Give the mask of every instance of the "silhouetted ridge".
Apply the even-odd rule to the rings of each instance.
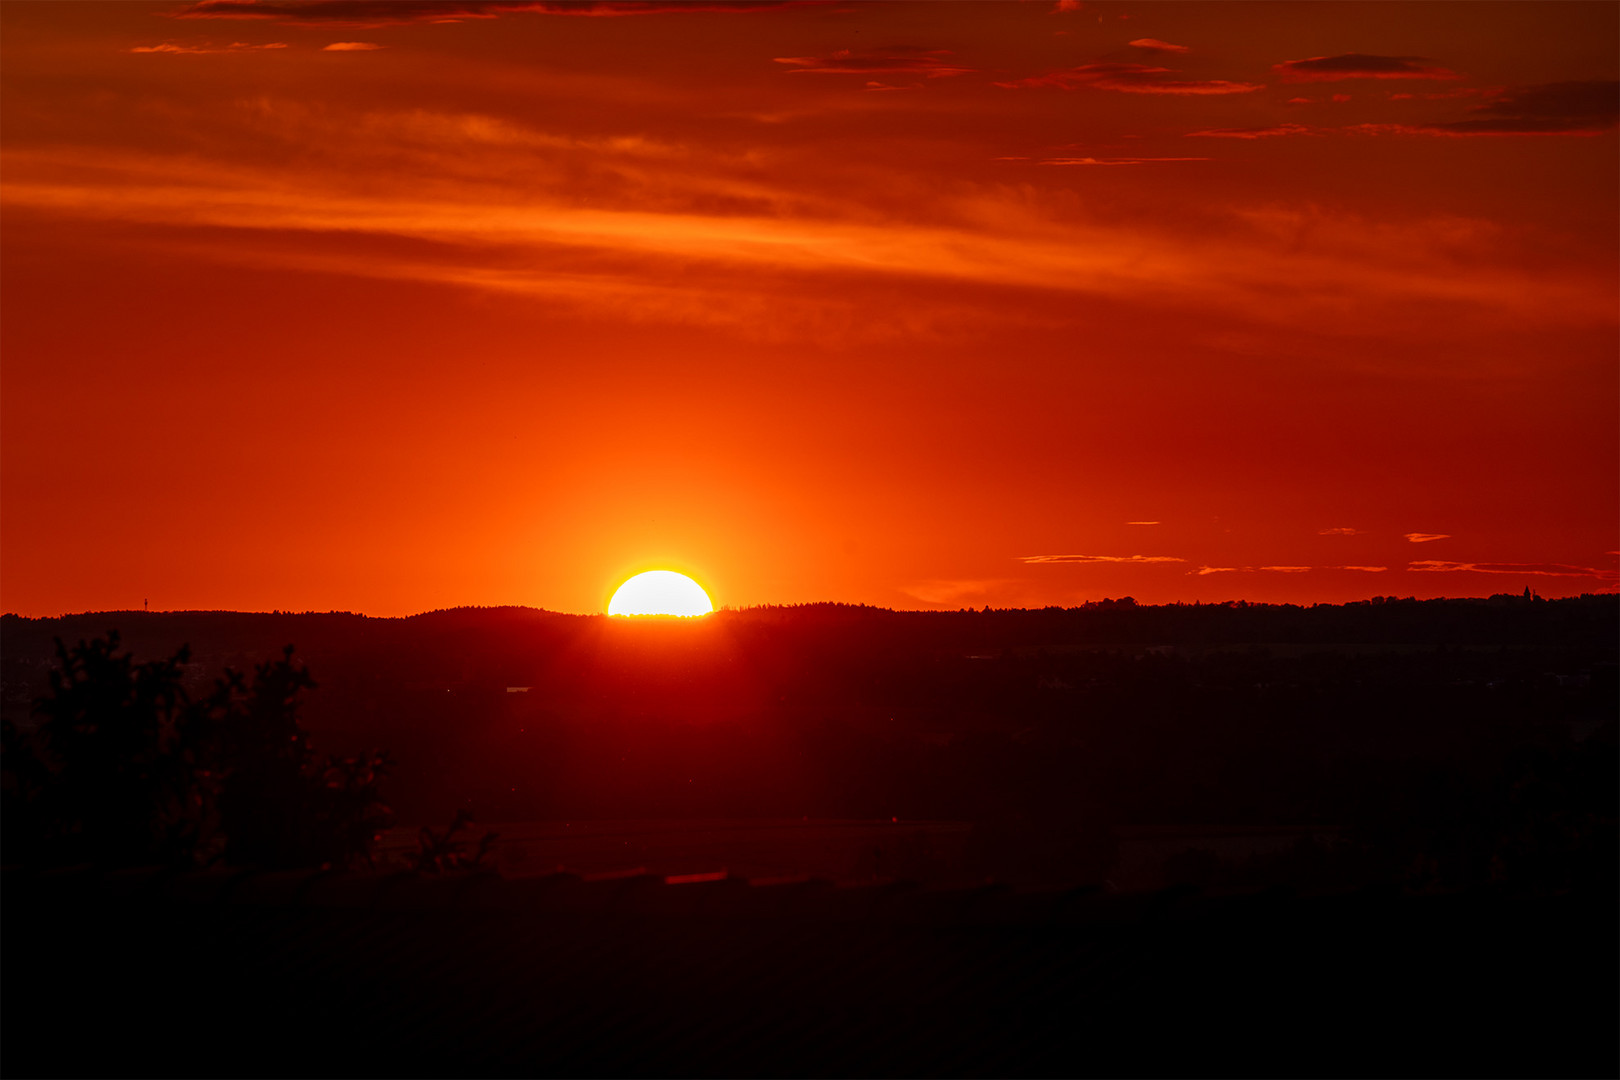
[[[1518,876],[1551,882],[1612,876],[1614,778],[1616,597],[1598,595],[1567,599],[1387,600],[1345,605],[1140,605],[1119,600],[1066,609],[915,613],[830,603],[723,611],[689,624],[649,626],[521,608],[456,609],[396,620],[340,615],[154,614],[126,621],[124,638],[137,657],[168,657],[185,641],[193,650],[176,675],[188,695],[203,697],[223,667],[247,668],[292,639],[321,684],[300,716],[325,751],[353,757],[383,745],[397,762],[389,797],[405,822],[440,825],[467,809],[480,821],[755,817],[977,821],[987,846],[1030,868],[1043,861],[1075,879],[1104,877],[1122,827],[1328,828],[1362,846],[1354,868],[1321,873],[1389,879],[1421,872],[1452,883]],[[36,620],[0,618],[5,717],[23,731],[52,663],[51,639],[105,632],[107,616]],[[1304,851],[1277,875],[1318,874],[1319,852]],[[1212,880],[1224,873],[1189,858],[1176,873]]]

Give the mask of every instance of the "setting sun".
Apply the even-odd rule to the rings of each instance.
[[[608,604],[608,614],[616,616],[641,616],[656,615],[693,617],[713,612],[713,603],[700,585],[686,575],[666,570],[654,570],[637,574],[626,581],[616,590]]]

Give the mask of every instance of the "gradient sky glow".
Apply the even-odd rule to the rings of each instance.
[[[343,609],[387,616],[473,603],[597,612],[618,581],[655,566],[694,574],[720,606],[835,600],[904,608],[1070,605],[1093,599],[1315,601],[1536,591],[1549,597],[1616,588],[1620,166],[1616,126],[1620,9],[1611,4],[657,3],[366,2],[8,3],[0,7],[4,276],[0,608],[31,615],[118,608]]]

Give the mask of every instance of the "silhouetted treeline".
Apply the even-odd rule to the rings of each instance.
[[[832,604],[722,612],[696,623],[627,622],[514,608],[461,609],[396,620],[342,614],[112,613],[47,620],[3,619],[6,716],[37,694],[51,659],[40,643],[118,628],[140,656],[167,656],[184,641],[194,648],[180,680],[200,690],[223,667],[294,641],[322,682],[303,716],[324,747],[351,755],[381,745],[398,764],[388,792],[403,821],[441,821],[464,809],[480,820],[729,816],[971,819],[1011,836],[1046,832],[1083,873],[1107,867],[1111,832],[1123,825],[1322,826],[1339,829],[1367,875],[1449,884],[1518,879],[1554,884],[1614,876],[1616,597],[1603,595],[1551,601],[1509,595],[1488,600],[1400,601],[1339,605],[1138,605],[1126,599],[1065,610],[907,613]],[[1298,852],[1298,867],[1321,864],[1320,852]]]
[[[228,667],[204,696],[188,692],[182,675],[191,655],[184,645],[169,658],[136,663],[115,632],[67,646],[58,638],[46,693],[34,698],[28,724],[3,720],[3,816],[7,864],[131,866],[155,863],[184,869],[225,861],[269,868],[342,864],[363,857],[388,816],[376,783],[385,764],[381,754],[317,758],[299,721],[302,693],[317,686],[287,646],[279,659],[255,665],[252,681]]]

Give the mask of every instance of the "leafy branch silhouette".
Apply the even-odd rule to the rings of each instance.
[[[443,873],[455,870],[471,870],[477,868],[499,838],[497,833],[488,830],[480,839],[474,852],[468,855],[466,841],[455,838],[472,820],[471,814],[464,809],[457,811],[450,826],[441,834],[436,834],[426,826],[421,827],[418,839],[418,851],[407,854],[407,860],[418,873]]]
[[[357,757],[317,757],[299,720],[303,694],[317,685],[288,645],[280,658],[255,666],[252,679],[228,668],[208,695],[193,701],[182,683],[191,650],[184,646],[168,659],[137,664],[130,653],[118,653],[119,635],[113,632],[70,648],[56,639],[58,667],[50,673],[50,692],[35,701],[38,730],[27,734],[8,723],[0,736],[8,861],[55,864],[86,862],[104,865],[206,865],[219,860],[266,867],[329,866],[369,860],[371,845],[392,817],[378,787],[391,763],[376,750]]]

